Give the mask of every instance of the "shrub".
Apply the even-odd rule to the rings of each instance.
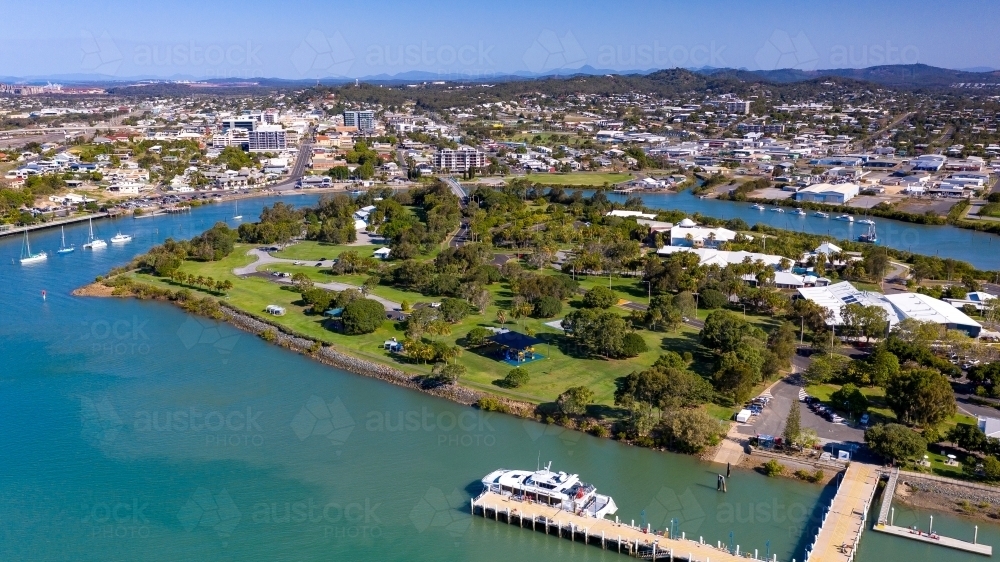
[[[504,384],[509,388],[517,388],[525,385],[530,381],[530,377],[527,371],[521,367],[517,367],[508,372],[504,380]]]
[[[365,334],[374,332],[382,325],[386,318],[385,310],[382,304],[374,300],[362,298],[351,302],[343,309],[342,318],[345,334]]]
[[[728,303],[728,299],[724,293],[714,289],[706,289],[700,292],[700,305],[707,309],[720,309]]]
[[[457,382],[460,377],[464,376],[468,372],[465,366],[458,364],[448,364],[439,372],[439,378],[445,381],[452,382]]]
[[[781,475],[786,471],[786,467],[777,461],[773,459],[762,465],[762,469],[764,474],[769,477],[776,477]]]
[[[277,340],[277,334],[276,330],[272,329],[267,329],[260,333],[260,337],[266,341],[272,343]]]
[[[621,355],[625,357],[635,357],[648,350],[645,340],[638,334],[633,332],[626,334],[623,338]]]
[[[497,398],[488,396],[480,398],[477,402],[477,406],[483,411],[504,413],[509,413],[509,408]]]
[[[600,285],[592,288],[586,292],[583,298],[583,306],[587,308],[597,308],[606,309],[617,303],[617,298],[611,289]]]
[[[592,432],[596,436],[602,438],[606,438],[611,434],[608,428],[602,425],[595,425]]]
[[[550,296],[543,296],[534,303],[533,315],[538,318],[551,318],[561,313],[562,309],[562,303],[558,298]]]

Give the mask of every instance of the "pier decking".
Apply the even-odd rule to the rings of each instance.
[[[654,560],[684,560],[690,562],[745,562],[748,558],[762,560],[746,552],[729,552],[727,546],[718,541],[713,544],[687,538],[683,535],[674,538],[654,534],[628,524],[578,515],[548,505],[517,500],[510,496],[487,491],[471,501],[472,513],[477,515],[556,536],[597,546],[639,558]]]
[[[878,519],[873,529],[875,531],[927,543],[988,556],[992,556],[992,546],[971,542],[963,541],[959,539],[933,534],[894,525],[891,514],[891,505],[896,489],[899,472],[898,468],[890,474],[888,482],[884,491]]]
[[[843,476],[835,496],[828,511],[824,516],[822,525],[814,543],[806,557],[806,562],[851,562],[855,555],[860,537],[864,529],[867,512],[881,476],[879,467],[864,463],[852,462]]]

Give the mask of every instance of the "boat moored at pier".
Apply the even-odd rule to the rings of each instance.
[[[599,518],[614,514],[618,507],[610,496],[597,494],[596,489],[593,485],[581,481],[578,475],[550,471],[551,462],[545,468],[534,471],[498,469],[492,472],[481,480],[487,491],[560,508],[578,515]]]

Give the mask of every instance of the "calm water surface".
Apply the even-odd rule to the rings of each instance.
[[[551,460],[555,469],[576,472],[618,501],[620,518],[663,528],[674,518],[688,536],[741,544],[741,550],[777,553],[779,560],[801,559],[811,520],[832,490],[740,471],[732,475],[728,495],[715,492],[716,467],[685,456],[656,453],[508,417],[494,416],[317,364],[223,325],[188,316],[171,305],[129,300],[74,298],[69,292],[167,237],[189,237],[234,214],[226,204],[197,209],[188,215],[97,223],[99,234],[107,239],[119,229],[136,237],[130,245],[58,256],[59,230],[39,232],[32,237],[33,248],[51,251],[50,260],[31,266],[16,265],[21,240],[0,239],[0,471],[0,560],[612,560],[624,559],[613,553],[467,515],[478,479],[497,467],[526,468]],[[962,556],[871,534],[865,535],[861,560],[895,560],[904,549],[910,562]],[[970,534],[972,525],[939,517],[935,527]],[[85,224],[66,229],[67,240],[80,245],[86,238]],[[245,201],[241,213],[253,218],[267,200]],[[1000,545],[1000,529],[980,529],[980,540]],[[289,197],[297,206],[313,202],[313,196]]]

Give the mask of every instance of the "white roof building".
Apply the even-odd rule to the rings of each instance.
[[[802,189],[794,195],[795,200],[802,201],[837,204],[843,204],[857,196],[860,191],[859,185],[852,183],[841,183],[837,184],[823,183],[818,183]]]
[[[970,304],[980,311],[985,309],[988,304],[987,301],[997,298],[995,295],[979,291],[977,291],[968,293],[964,299],[947,298],[942,299],[957,308],[962,308],[965,304]]]
[[[978,427],[987,437],[994,438],[1000,438],[1000,419],[989,417],[978,416]]]
[[[746,262],[762,262],[773,267],[778,267],[783,258],[779,256],[743,251],[725,251],[712,248],[695,248],[687,246],[664,246],[657,250],[658,255],[665,256],[680,252],[691,252],[697,254],[701,260],[699,265],[717,265],[721,267],[734,264],[738,264]]]
[[[656,214],[644,213],[638,211],[622,210],[612,210],[605,216],[626,217],[631,217],[651,220],[656,218]]]
[[[676,226],[671,229],[671,246],[694,246],[698,247],[703,246],[715,247],[724,242],[728,242],[733,240],[737,237],[737,232],[721,227],[711,228],[698,226],[692,220],[685,218]]]
[[[981,325],[950,304],[921,293],[902,293],[889,295],[873,292],[859,290],[850,283],[845,281],[836,284],[820,287],[809,287],[798,289],[799,295],[824,307],[831,313],[827,321],[827,325],[843,325],[841,310],[844,305],[856,303],[866,306],[878,306],[884,310],[888,321],[891,327],[905,319],[911,318],[920,321],[936,323],[950,329],[963,331],[972,337],[978,337],[982,329]]]

